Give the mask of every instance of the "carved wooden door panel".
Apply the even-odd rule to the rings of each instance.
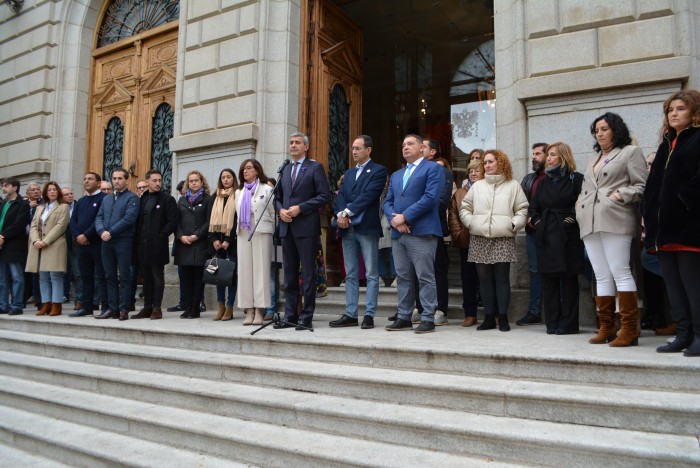
[[[156,166],[168,170],[172,167],[165,161],[171,156],[167,147],[167,138],[172,135],[172,113],[175,102],[175,89],[177,57],[177,23],[173,22],[144,32],[99,49],[93,53],[93,63],[91,103],[89,121],[88,170],[96,172],[109,179],[114,168],[122,166],[130,171],[130,187],[135,188],[135,181],[143,177],[150,168]],[[164,173],[164,182],[171,179],[171,175]],[[169,183],[163,186],[169,190]]]

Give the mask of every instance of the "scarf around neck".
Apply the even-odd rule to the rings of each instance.
[[[218,232],[228,236],[233,226],[236,208],[234,191],[233,187],[226,189],[218,189],[215,198],[210,219],[209,232]]]
[[[198,197],[203,194],[204,190],[204,188],[203,187],[193,194],[189,188],[186,190],[185,195],[187,198],[190,204],[193,204]]]
[[[252,230],[252,196],[258,185],[258,178],[253,183],[244,183],[243,197],[241,202],[240,215],[240,221],[241,227],[247,229],[250,233]]]

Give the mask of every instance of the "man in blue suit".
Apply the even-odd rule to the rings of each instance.
[[[408,134],[404,139],[402,145],[402,154],[407,163],[406,167],[392,174],[384,206],[384,212],[392,227],[392,251],[397,273],[397,288],[398,294],[397,319],[385,328],[389,331],[412,330],[416,333],[429,333],[435,331],[434,316],[437,304],[434,264],[437,240],[442,234],[439,211],[440,198],[445,182],[443,167],[424,158],[422,154],[424,147],[422,136]],[[420,301],[423,306],[420,323],[414,330],[412,327],[411,316],[415,301],[415,276],[418,280]]]
[[[370,160],[373,142],[370,136],[360,135],[352,143],[352,156],[357,165],[345,172],[342,184],[337,195],[335,212],[342,241],[345,270],[346,313],[337,320],[329,322],[331,327],[358,326],[359,278],[359,257],[361,253],[365,265],[367,282],[366,309],[362,323],[362,329],[373,329],[379,288],[378,261],[378,239],[383,235],[379,213],[379,200],[386,182],[387,172],[386,168]]]
[[[306,154],[309,147],[308,137],[302,133],[296,132],[290,136],[289,149],[292,163],[284,168],[275,199],[275,208],[280,220],[279,235],[282,240],[285,298],[285,323],[276,323],[273,327],[279,329],[294,326],[298,330],[312,327],[312,320],[315,307],[316,281],[316,257],[319,247],[321,229],[320,224],[320,210],[331,198],[325,171],[322,165],[308,158]],[[303,281],[303,308],[300,316],[296,313],[299,296],[299,267],[300,261]]]

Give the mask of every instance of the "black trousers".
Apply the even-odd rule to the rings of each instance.
[[[700,253],[685,251],[658,251],[659,261],[671,304],[671,314],[677,328],[676,335],[678,339],[689,339],[695,335],[700,336]]]
[[[319,248],[319,236],[303,237],[294,237],[289,229],[287,235],[282,240],[285,298],[285,320],[294,320],[298,318],[302,320],[312,320],[315,309],[317,269],[316,264],[316,258]],[[299,280],[299,266],[301,262],[301,274],[303,282],[303,306],[300,317],[296,314],[300,291]]]
[[[461,273],[461,284],[463,296],[463,309],[466,317],[477,317],[478,300],[479,280],[475,263],[468,261],[468,248],[464,249],[460,249]]]
[[[101,241],[94,241],[89,245],[85,246],[81,245],[77,245],[78,264],[81,277],[83,284],[83,300],[82,305],[85,310],[93,312],[95,305],[100,305],[107,304],[107,289],[105,283],[105,276],[102,262],[101,245]],[[98,282],[100,297],[95,297],[95,280]]]
[[[476,263],[476,267],[479,279],[481,297],[486,316],[501,315],[507,315],[510,299],[510,262],[501,262],[493,264]]]
[[[559,276],[542,274],[544,312],[547,331],[558,331],[564,333],[577,333],[579,330],[579,296],[578,275],[573,275]]]
[[[183,308],[187,311],[199,311],[199,305],[202,299],[205,285],[202,281],[204,266],[182,266],[182,272],[183,272],[181,285],[183,290],[184,295]]]
[[[665,311],[666,307],[665,299],[667,295],[667,291],[663,277],[656,274],[648,270],[644,269],[643,274],[643,289],[644,295],[645,319],[650,321],[652,328],[663,328],[668,325]]]
[[[147,262],[146,244],[139,244],[138,258],[140,259],[140,267],[143,277],[144,308],[161,307],[164,291],[164,266],[151,264]]]

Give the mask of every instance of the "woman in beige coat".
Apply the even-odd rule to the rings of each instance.
[[[499,315],[498,327],[503,333],[510,330],[507,314],[510,300],[510,263],[516,261],[515,234],[526,225],[528,202],[525,194],[517,181],[513,180],[512,169],[508,156],[500,150],[486,150],[482,162],[484,177],[473,184],[462,201],[459,216],[462,223],[470,231],[470,242],[467,260],[475,263],[479,278],[481,297],[485,311],[485,320],[476,330],[488,330],[496,327],[495,314]]]
[[[30,226],[29,241],[29,251],[27,260],[26,271],[32,273],[39,273],[42,308],[36,315],[47,315],[54,316],[61,315],[62,309],[63,285],[67,262],[67,247],[65,232],[68,227],[70,219],[69,212],[69,205],[64,203],[61,189],[56,182],[47,182],[44,187],[42,193],[44,204],[38,207]]]
[[[238,261],[238,307],[244,309],[246,317],[242,325],[262,325],[265,311],[271,304],[270,277],[272,242],[275,224],[274,202],[267,203],[273,195],[273,189],[268,183],[268,179],[258,161],[253,159],[243,161],[239,172],[240,188],[236,193],[236,210],[238,214],[237,239]],[[259,219],[259,222],[252,238],[248,240]]]
[[[619,115],[609,112],[595,119],[591,126],[591,133],[596,141],[594,148],[597,152],[588,162],[580,195],[576,204],[576,215],[582,238],[596,278],[596,300],[600,325],[597,336],[588,341],[593,344],[609,343],[612,347],[637,345],[637,322],[639,313],[637,305],[637,290],[630,266],[631,241],[641,222],[639,202],[644,191],[647,175],[645,158],[640,148],[632,145],[630,133],[625,123]],[[616,292],[619,299],[621,331],[617,339],[614,321]]]

